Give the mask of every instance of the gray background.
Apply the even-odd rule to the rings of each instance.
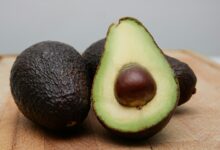
[[[0,0],[0,54],[12,54],[19,53],[26,48],[37,42],[45,40],[55,40],[67,43],[71,45],[81,52],[93,42],[105,36],[108,27],[112,22],[116,22],[120,17],[127,16],[135,17],[145,24],[161,48],[176,49],[190,49],[203,54],[211,56],[215,56],[220,55],[220,15],[220,0],[131,0],[89,0],[85,1],[81,0]]]

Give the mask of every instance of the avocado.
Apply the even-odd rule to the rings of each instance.
[[[178,106],[182,105],[183,104],[188,101],[191,97],[196,91],[196,85],[197,79],[192,69],[185,63],[167,55],[165,55],[166,58],[174,71],[174,72],[177,77],[179,83],[180,89],[180,96]],[[91,85],[93,80],[98,64],[99,66],[100,61],[104,48],[105,42],[105,38],[91,44],[87,49],[86,49],[82,55],[84,59],[86,62],[88,70],[88,74],[90,79],[90,83]]]
[[[50,129],[57,130],[70,129],[81,123],[86,117],[89,111],[90,107],[87,70],[86,71],[86,66],[80,54],[72,47],[64,43],[53,41],[45,41],[36,44],[23,51],[16,59],[11,70],[10,81],[11,92],[19,109],[27,118],[40,125]]]
[[[97,69],[92,86],[92,99],[94,111],[99,121],[108,129],[113,133],[123,136],[134,138],[150,137],[160,131],[169,121],[177,105],[179,96],[179,87],[178,82],[172,69],[151,35],[143,25],[137,19],[127,17],[119,20],[119,24],[113,24],[109,27],[103,52],[98,69]]]
[[[191,68],[185,63],[172,57],[168,56],[166,56],[167,59],[174,71],[177,77],[179,83],[180,89],[180,96],[178,105],[180,106],[181,105],[185,103],[190,99],[192,95],[196,93],[196,84],[197,80],[196,76]]]

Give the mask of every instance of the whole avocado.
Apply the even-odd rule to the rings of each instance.
[[[10,81],[11,91],[15,102],[20,110],[27,118],[40,125],[50,129],[67,129],[79,124],[85,119],[89,112],[90,106],[88,83],[88,78],[85,64],[80,54],[72,47],[64,43],[53,41],[45,41],[36,44],[23,51],[16,59],[11,70]]]
[[[183,104],[188,101],[191,97],[196,91],[195,85],[196,86],[197,79],[193,71],[187,64],[172,57],[165,55],[166,58],[170,64],[174,72],[177,77],[180,87],[180,96],[179,100],[178,105],[179,106]],[[104,49],[105,42],[105,38],[95,42],[88,47],[84,52],[82,55],[82,56],[86,62],[88,70],[88,74],[90,79],[90,88],[98,65]]]
[[[178,60],[178,59],[168,56],[166,56],[166,58],[170,64],[176,75],[179,83],[180,89],[180,96],[179,100],[178,105],[181,105],[188,101],[195,92],[196,94],[196,85],[197,79],[193,71],[187,64],[183,62]]]

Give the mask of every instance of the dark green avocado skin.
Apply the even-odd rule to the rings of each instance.
[[[172,57],[165,55],[165,56],[170,64],[174,72],[177,77],[179,83],[180,89],[180,96],[178,106],[179,106],[188,101],[191,97],[196,91],[195,85],[196,86],[197,79],[194,73],[190,67],[185,63],[178,60]],[[99,64],[99,62],[103,52],[105,43],[105,38],[93,43],[93,44],[88,47],[82,55],[87,65],[89,78],[90,78],[90,87],[91,87],[94,76],[96,72],[96,69]]]
[[[90,108],[88,81],[86,66],[80,54],[72,47],[63,43],[52,41],[45,41],[36,44],[26,49],[17,57],[11,70],[10,81],[11,91],[15,102],[22,113],[28,118],[34,122],[50,129],[61,129],[72,128],[71,124],[74,122],[77,124],[81,123],[86,117]]]
[[[193,71],[187,64],[172,57],[168,56],[166,56],[167,59],[171,66],[174,71],[179,83],[180,89],[180,96],[178,105],[181,105],[188,101],[195,92],[196,94],[196,84],[197,80],[196,76]]]
[[[88,72],[88,75],[90,79],[90,88],[92,85],[93,79],[95,75],[97,68],[97,67],[99,64],[102,54],[104,50],[105,40],[105,38],[100,40],[96,42],[95,42],[92,44],[86,49],[82,55],[83,58],[86,63],[87,68]]]

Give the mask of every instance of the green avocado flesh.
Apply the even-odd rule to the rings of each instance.
[[[94,79],[92,91],[93,106],[97,116],[102,123],[109,128],[117,131],[133,133],[141,131],[149,128],[160,123],[164,119],[175,109],[178,99],[179,94],[178,90],[179,88],[173,71],[159,48],[150,34],[142,24],[136,20],[131,18],[123,18],[116,24],[111,25],[108,32],[103,55]],[[146,68],[152,76],[156,84],[156,93],[153,99],[139,109],[135,107],[127,107],[120,104],[116,99],[114,91],[114,85],[120,70],[124,65],[132,64],[134,63]]]

